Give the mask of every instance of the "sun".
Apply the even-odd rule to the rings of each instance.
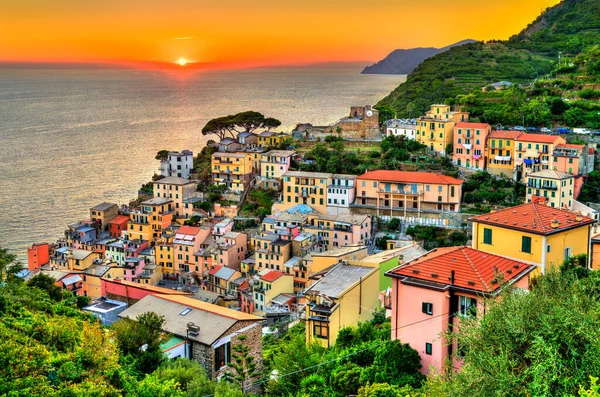
[[[177,64],[181,66],[184,66],[188,63],[186,59],[184,58],[180,58],[177,60]]]

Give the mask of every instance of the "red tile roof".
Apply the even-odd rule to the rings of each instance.
[[[261,276],[261,279],[268,282],[272,282],[278,279],[284,275],[280,272],[276,271],[271,271]]]
[[[201,229],[198,227],[196,227],[184,225],[185,226],[182,226],[178,229],[176,231],[177,234],[196,235],[200,232]]]
[[[122,215],[118,215],[112,219],[107,223],[110,224],[120,224],[128,222],[130,218],[128,216]]]
[[[453,247],[439,248],[429,252],[386,273],[392,277],[406,277],[427,282],[430,286],[444,287],[451,286],[486,293],[494,293],[500,286],[500,275],[503,281],[516,280],[535,269],[534,265],[467,247]],[[452,284],[452,271],[454,271],[454,281]]]
[[[541,134],[534,134],[522,133],[517,139],[517,141],[535,142],[544,143],[554,143],[558,140],[563,140],[563,138],[558,136],[547,135]]]
[[[579,215],[568,210],[555,208],[545,205],[531,202],[490,213],[469,218],[470,221],[485,224],[542,235],[548,235],[594,223],[594,219]],[[558,227],[552,228],[552,220],[558,220]],[[577,216],[581,216],[581,220],[577,220]]]
[[[215,275],[222,267],[221,265],[217,265],[213,267],[209,272],[210,275]]]
[[[464,122],[460,122],[455,125],[455,128],[481,128],[479,129],[491,128],[490,124],[484,123]]]
[[[449,176],[426,172],[413,172],[389,170],[375,170],[359,176],[356,179],[374,180],[388,182],[419,183],[425,183],[449,185],[459,185],[463,183],[463,181]]]
[[[488,138],[513,139],[515,139],[519,137],[522,133],[522,132],[510,130],[496,130],[498,131],[492,131],[488,136]]]

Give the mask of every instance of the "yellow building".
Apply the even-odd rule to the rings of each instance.
[[[561,136],[538,134],[533,134],[521,133],[516,140],[515,157],[515,168],[516,174],[515,176],[517,181],[524,181],[526,176],[530,173],[544,170],[553,169],[554,158],[553,154],[557,146],[566,142]]]
[[[254,163],[252,159],[252,153],[242,152],[229,153],[221,152],[217,152],[212,155],[211,162],[212,182],[217,185],[226,185],[228,189],[242,191],[248,188],[254,176]]]
[[[267,147],[277,146],[283,142],[289,136],[281,132],[265,131],[257,135],[258,139],[258,145],[262,146]]]
[[[527,187],[526,196],[526,201],[531,202],[533,201],[548,205],[555,208],[572,209],[572,205],[574,200],[574,176],[563,172],[551,170],[545,170],[528,174],[525,182]]]
[[[155,249],[155,263],[162,267],[163,273],[168,274],[174,274],[174,252],[173,245],[171,241],[162,241],[156,244]]]
[[[456,123],[468,121],[469,115],[467,112],[451,111],[450,106],[441,104],[434,104],[428,112],[424,116],[417,119],[417,133],[416,135],[417,141],[425,145],[431,150],[439,153],[445,155],[447,146],[453,143],[454,135],[454,127]]]
[[[300,204],[308,205],[320,213],[327,214],[327,187],[330,183],[333,174],[325,173],[317,173],[297,171],[287,171],[283,176],[283,185],[282,202],[274,204],[273,211],[283,211]]]
[[[275,233],[265,233],[265,234],[253,236],[251,240],[254,247],[255,270],[259,271],[263,269],[269,269],[279,271],[284,271],[284,265],[292,256],[292,241],[281,239],[279,235]]]
[[[148,200],[141,203],[139,208],[131,212],[127,235],[129,240],[143,240],[148,241],[153,245],[156,240],[161,238],[162,230],[170,227],[173,219],[173,200],[161,197]]]
[[[309,288],[305,292],[308,302],[306,306],[306,338],[307,344],[316,339],[323,347],[329,347],[335,344],[339,330],[344,327],[355,326],[360,322],[371,320],[374,311],[379,308],[379,270],[377,266],[372,267],[351,265],[341,262]]]
[[[173,210],[177,216],[184,216],[184,200],[191,198],[194,196],[196,189],[196,184],[191,180],[179,177],[168,177],[158,180],[153,183],[153,187],[154,197],[158,197],[167,198],[173,200]]]
[[[99,298],[102,296],[101,285],[101,279],[104,277],[108,279],[113,279],[118,278],[123,280],[125,275],[124,271],[124,267],[120,266],[116,263],[103,264],[94,264],[83,271],[82,275],[83,281],[83,295],[93,298]]]
[[[260,277],[253,290],[253,297],[256,311],[265,311],[269,302],[274,298],[280,294],[285,293],[293,294],[294,288],[294,279],[291,275],[282,273],[277,271],[270,271],[260,276]]]
[[[77,249],[73,249],[68,251],[67,259],[66,268],[58,269],[61,270],[82,271],[88,268],[93,265],[95,259],[101,259],[101,255],[100,253]]]
[[[513,179],[515,176],[515,156],[516,140],[522,133],[517,131],[498,130],[500,131],[492,131],[488,136],[486,148],[486,168],[489,173],[499,176],[504,176]]]
[[[567,210],[556,208],[533,202],[474,217],[469,219],[472,223],[472,247],[484,251],[505,256],[535,264],[539,267],[538,272],[545,273],[551,267],[556,267],[561,265],[566,258],[581,254],[587,254],[590,258],[590,250],[591,228],[595,220]]]

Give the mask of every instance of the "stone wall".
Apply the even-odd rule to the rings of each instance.
[[[262,359],[262,328],[261,323],[257,323],[251,328],[237,335],[236,332],[251,325],[254,322],[248,321],[239,321],[220,337],[222,338],[232,334],[231,341],[231,351],[232,357],[235,353],[233,347],[241,343],[239,339],[239,335],[246,335],[247,339],[243,342],[250,348],[250,355],[252,355],[256,364],[256,371],[258,375],[251,380],[246,386],[249,390],[253,389],[250,384],[261,377],[263,368]],[[191,357],[202,365],[205,369],[209,377],[218,378],[228,372],[234,372],[233,368],[227,366],[215,372],[215,353],[213,348],[193,341],[192,346]]]

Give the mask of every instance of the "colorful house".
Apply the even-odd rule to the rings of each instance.
[[[527,187],[526,194],[526,202],[530,202],[534,201],[551,206],[556,208],[571,209],[574,201],[574,189],[575,187],[573,175],[558,171],[550,170],[545,170],[534,172],[527,175],[525,183]]]
[[[492,131],[488,134],[488,138],[486,152],[487,170],[488,172],[497,176],[504,176],[511,179],[515,179],[515,156],[516,140],[523,132],[515,131],[499,130],[497,131]]]
[[[171,176],[157,180],[153,184],[154,197],[172,200],[173,209],[176,216],[184,216],[184,200],[191,198],[195,195],[196,185],[193,181],[180,177]]]
[[[261,275],[258,281],[253,288],[254,297],[255,311],[266,311],[268,303],[272,301],[277,295],[284,293],[293,293],[294,289],[294,279],[291,275],[276,271],[270,270]]]
[[[40,270],[41,267],[47,265],[50,261],[50,249],[48,243],[41,243],[37,244],[33,244],[32,247],[28,248],[28,269],[33,272]]]
[[[457,123],[468,121],[469,114],[465,112],[455,111],[451,111],[450,106],[441,104],[434,104],[428,112],[424,116],[417,119],[417,141],[427,146],[432,151],[445,155],[447,146],[454,142],[454,128]]]
[[[174,273],[179,276],[183,276],[191,272],[195,272],[200,275],[203,275],[206,269],[202,268],[196,269],[196,262],[195,257],[196,253],[200,251],[205,241],[211,235],[211,229],[207,227],[203,228],[190,226],[181,226],[176,232],[173,241],[173,256],[174,254],[173,267]]]
[[[194,169],[193,162],[194,159],[192,150],[183,150],[180,152],[169,152],[167,158],[160,161],[160,167],[161,175],[165,177],[174,177],[189,178]]]
[[[543,170],[553,169],[553,157],[554,149],[560,144],[564,144],[565,140],[561,136],[538,134],[530,134],[524,133],[519,135],[516,140],[515,157],[515,161],[516,181],[524,180],[529,173],[536,172]]]
[[[251,182],[254,176],[254,166],[251,153],[239,152],[233,153],[217,152],[212,155],[211,162],[212,180],[215,185],[225,185],[229,190],[243,191],[249,188]]]
[[[306,342],[309,343],[314,340],[326,348],[335,344],[339,330],[344,327],[355,326],[361,321],[371,320],[373,314],[379,307],[379,267],[356,266],[341,262],[331,269],[321,278],[303,293],[308,301],[306,308]]]
[[[460,208],[462,193],[462,181],[453,177],[426,172],[412,172],[388,170],[375,170],[356,177],[356,198],[353,207],[374,209],[378,215],[399,215],[406,216],[411,213],[416,213],[419,217],[421,212],[431,211],[460,212]]]
[[[472,248],[495,254],[503,254],[524,262],[537,264],[539,272],[546,273],[548,268],[560,266],[564,260],[576,255],[585,254],[590,258],[590,250],[591,228],[595,220],[564,209],[554,208],[538,203],[532,202],[469,218],[472,223]]]
[[[369,215],[350,214],[332,215],[317,214],[309,214],[307,223],[303,228],[304,232],[312,234],[316,236],[318,246],[323,250],[350,245],[365,244],[370,240],[371,234],[372,221]]]
[[[488,136],[491,131],[491,126],[486,123],[459,122],[454,126],[453,161],[457,166],[479,170],[485,169],[486,163],[486,145]]]
[[[269,179],[277,179],[282,177],[289,169],[291,162],[291,158],[295,155],[295,151],[291,150],[272,150],[261,154],[260,167],[260,176]]]
[[[94,222],[98,224],[100,230],[106,230],[107,223],[118,215],[118,208],[117,204],[104,202],[91,208],[90,209],[90,219]]]
[[[422,366],[421,372],[427,375],[432,367],[443,370],[446,360],[452,360],[452,368],[459,368],[461,361],[454,359],[456,355],[460,356],[460,349],[456,342],[450,342],[444,335],[450,331],[460,333],[460,319],[469,316],[481,316],[485,314],[486,299],[494,299],[501,293],[501,280],[524,290],[529,289],[529,277],[536,266],[509,258],[466,247],[447,247],[433,250],[386,273],[392,279],[391,310],[392,318],[391,337],[405,342],[420,353]]]
[[[233,232],[228,232],[216,241],[216,251],[214,261],[215,264],[231,268],[232,269],[239,270],[241,261],[244,260],[247,252],[247,236],[245,233]]]
[[[327,214],[327,188],[331,183],[332,174],[297,171],[287,171],[283,176],[283,185],[282,202],[274,204],[273,211],[284,211],[300,204],[307,205],[318,212],[323,214]]]
[[[264,131],[257,135],[258,139],[258,145],[265,147],[278,146],[289,136],[281,132]]]
[[[354,202],[356,190],[355,183],[356,175],[338,174],[334,174],[331,178],[331,182],[328,186],[327,191],[327,213],[332,215],[345,214],[350,213],[350,205]]]
[[[223,295],[235,295],[235,289],[233,285],[233,281],[241,277],[241,273],[238,271],[224,266],[216,265],[208,272],[208,276],[204,285],[204,288],[210,291]]]
[[[110,220],[107,224],[107,229],[110,236],[115,239],[118,239],[122,237],[122,232],[127,231],[127,226],[129,222],[129,217],[125,215],[118,215]]]
[[[111,279],[104,277],[101,280],[101,295],[109,299],[127,303],[128,305],[132,305],[147,296],[153,294],[185,296],[189,296],[193,293],[180,291],[173,289],[156,286],[137,283],[128,281],[121,279]]]
[[[173,200],[162,197],[158,197],[141,202],[139,208],[130,213],[129,229],[127,233],[129,240],[144,240],[149,241],[153,246],[157,239],[161,238],[162,230],[170,227],[173,219]]]

